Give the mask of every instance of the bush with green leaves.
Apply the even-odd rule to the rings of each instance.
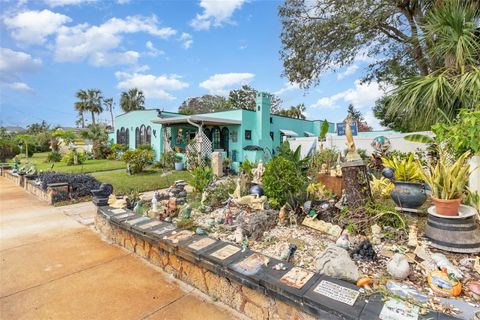
[[[316,153],[311,157],[309,171],[309,175],[312,176],[316,175],[321,169],[322,164],[326,164],[328,168],[332,168],[336,165],[338,157],[340,153],[337,149],[333,148],[325,149],[321,150]]]
[[[255,164],[251,162],[247,159],[246,159],[241,163],[240,167],[240,171],[242,171],[246,173],[249,177],[251,180],[253,177],[252,169],[255,167]]]
[[[86,157],[87,158],[85,153],[81,151],[77,151],[76,149],[70,149],[70,150],[66,152],[64,156],[62,158],[62,162],[64,162],[67,166],[78,165],[82,164],[86,161]]]
[[[202,193],[205,189],[210,183],[213,179],[213,172],[211,168],[209,167],[204,167],[200,166],[196,168],[195,168],[192,173],[193,175],[193,179],[192,184],[196,191]]]
[[[208,188],[208,193],[206,197],[205,204],[211,207],[217,207],[221,205],[229,199],[230,194],[232,194],[236,187],[236,182],[230,178],[225,181],[221,183],[217,183],[214,188]]]
[[[0,162],[4,162],[8,160],[13,158],[20,153],[20,149],[16,143],[12,140],[8,139],[0,139]]]
[[[123,144],[113,144],[110,146],[111,152],[108,158],[112,160],[114,159],[118,159],[122,154],[124,152],[127,150],[128,150],[128,146]]]
[[[140,149],[134,150],[129,150],[123,153],[122,158],[130,169],[130,172],[133,174],[143,172],[145,166],[151,163],[154,159],[154,153],[152,150]]]
[[[290,194],[296,194],[303,190],[306,183],[306,178],[302,173],[302,168],[297,165],[292,161],[281,156],[277,155],[268,162],[265,167],[265,172],[263,176],[263,185],[265,194],[269,199],[271,205],[275,207],[283,206],[287,200]]]
[[[60,152],[50,152],[49,154],[48,152],[47,158],[45,160],[46,163],[59,162],[62,160],[62,156]]]
[[[155,167],[161,168],[167,170],[173,170],[174,168],[174,161],[175,153],[172,151],[168,151],[170,152],[166,152],[162,153],[159,161],[155,163]]]

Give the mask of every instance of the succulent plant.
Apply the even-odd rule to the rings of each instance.
[[[421,180],[419,167],[416,162],[412,153],[405,159],[401,159],[397,157],[393,157],[392,159],[382,158],[383,166],[391,168],[396,172],[394,176],[396,181],[417,182]]]

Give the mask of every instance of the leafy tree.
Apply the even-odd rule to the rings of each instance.
[[[400,1],[392,0],[319,0],[315,1],[301,0],[286,0],[279,10],[282,27],[281,39],[282,43],[281,56],[284,67],[284,73],[291,82],[299,83],[303,89],[318,84],[322,73],[351,64],[357,55],[361,55],[377,58],[371,64],[365,80],[375,79],[391,83],[400,77],[415,75],[426,75],[437,68],[441,61],[438,56],[430,55],[430,49],[435,46],[435,39],[425,28],[426,15],[439,1],[409,0]],[[476,1],[463,0],[472,3]]]
[[[27,126],[26,134],[35,134],[47,131],[49,130],[50,126],[44,119],[41,123],[33,123]]]
[[[128,112],[136,110],[144,110],[145,97],[143,91],[136,88],[131,88],[126,92],[122,92],[121,95],[120,104],[121,108],[124,112]]]
[[[113,113],[114,105],[113,98],[106,98],[108,99],[103,99],[103,103],[105,107],[106,111],[107,111],[110,113],[111,117],[111,126],[114,127],[114,118]]]
[[[228,101],[232,109],[241,108],[243,109],[254,110],[256,109],[256,98],[257,90],[248,85],[244,85],[239,89],[231,90],[229,94]],[[275,113],[279,112],[281,104],[282,104],[282,100],[276,96],[272,94],[271,97],[271,112]]]
[[[75,110],[79,113],[81,126],[83,129],[85,126],[84,112],[87,110],[87,93],[85,90],[81,89],[76,92],[76,98],[80,100],[76,102],[75,102],[74,106]]]
[[[428,52],[430,56],[442,61],[443,66],[431,70],[428,74],[413,76],[402,79],[394,90],[391,97],[385,101],[384,106],[376,113],[383,113],[388,121],[401,126],[411,131],[424,130],[429,130],[435,123],[455,118],[462,108],[473,110],[480,108],[480,34],[478,26],[480,18],[480,11],[474,2],[458,0],[445,0],[425,16],[425,24],[423,29],[427,38],[435,39],[435,46],[429,47]]]
[[[108,134],[104,127],[97,125],[93,125],[88,127],[88,129],[81,131],[80,135],[82,138],[91,140],[93,144],[92,149],[93,159],[99,159],[106,158],[109,152],[108,145]]]
[[[61,139],[64,141],[65,145],[68,145],[74,142],[74,141],[77,137],[76,133],[70,130],[64,130],[60,128],[54,131],[52,135],[54,138]]]
[[[304,104],[302,103],[295,106],[292,106],[288,109],[281,109],[275,114],[286,116],[293,118],[300,119],[304,119],[306,118],[304,114],[303,114],[306,110],[306,108]]]
[[[101,90],[97,89],[87,89],[86,94],[87,92],[85,104],[86,102],[86,107],[85,109],[90,112],[91,112],[92,120],[92,125],[94,126],[96,125],[95,118],[95,114],[99,114],[103,112],[102,101],[103,99]]]
[[[34,151],[35,141],[35,136],[30,134],[17,134],[15,138],[18,144],[19,145],[20,145],[24,148],[25,152],[25,156],[28,161],[29,156],[32,156]]]
[[[179,108],[179,113],[187,115],[219,111],[223,111],[232,109],[231,105],[227,101],[226,97],[215,95],[207,95],[209,94],[198,97],[188,98],[187,100],[183,101]]]
[[[372,128],[368,125],[363,116],[361,112],[355,108],[351,103],[347,108],[347,116],[350,116],[354,122],[355,121],[357,124],[359,133],[360,132],[365,132],[372,131]]]

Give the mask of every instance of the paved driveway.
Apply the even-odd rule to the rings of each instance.
[[[0,319],[7,319],[187,319],[236,319],[240,315],[231,313],[196,290],[175,280],[170,276],[125,250],[102,241],[98,235],[92,231],[92,204],[85,203],[59,208],[55,208],[46,204],[4,178],[0,178]]]

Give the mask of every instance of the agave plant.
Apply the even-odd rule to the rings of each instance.
[[[450,161],[442,152],[439,158],[435,165],[427,165],[426,167],[422,167],[422,164],[418,160],[417,164],[419,168],[422,168],[419,172],[421,177],[430,187],[432,191],[432,195],[436,198],[446,200],[452,200],[461,198],[466,189],[469,173],[469,165],[467,160],[471,152],[467,151],[458,158],[455,162]]]
[[[418,182],[421,180],[419,167],[418,167],[416,162],[412,153],[411,152],[407,159],[401,159],[397,157],[393,157],[392,159],[382,158],[382,162],[385,167],[389,167],[395,170],[395,181]]]

